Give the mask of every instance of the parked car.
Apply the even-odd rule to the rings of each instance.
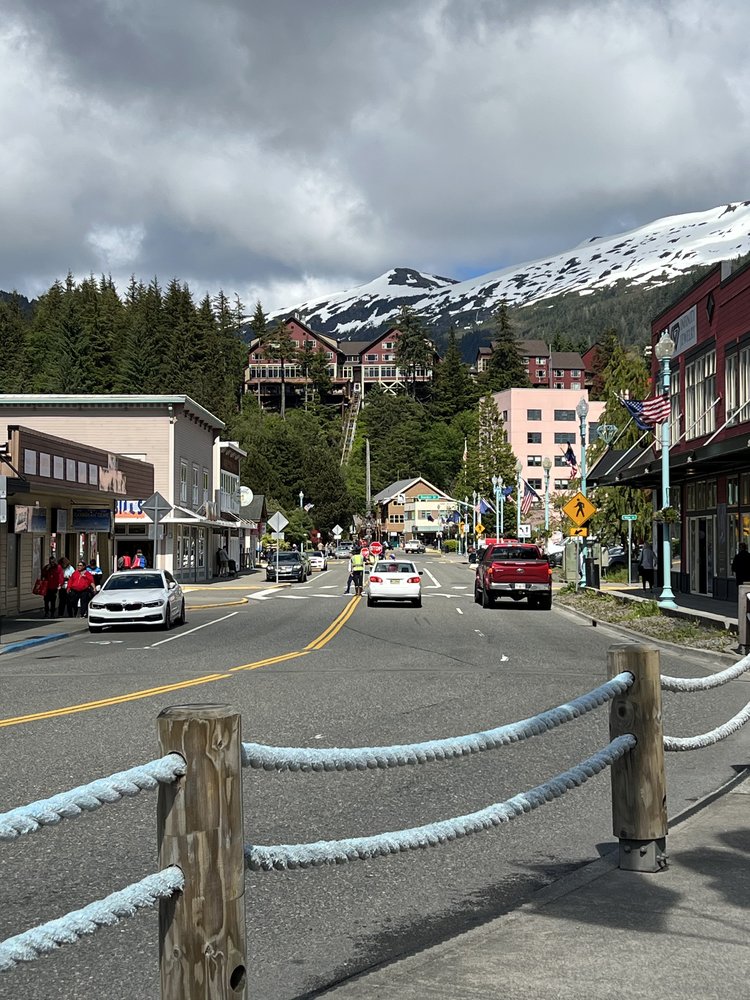
[[[564,549],[564,545],[554,544],[550,543],[547,548],[547,556],[550,566],[555,567],[561,567],[563,562]]]
[[[371,570],[366,590],[368,608],[382,601],[410,601],[415,607],[422,607],[421,575],[423,571],[417,569],[413,562],[404,560],[380,561],[375,563]]]
[[[607,549],[609,557],[608,569],[627,567],[627,557],[625,549],[622,545],[617,546],[611,546]]]
[[[485,608],[491,607],[499,597],[509,597],[515,601],[527,599],[530,606],[547,610],[551,609],[552,591],[552,574],[548,559],[536,545],[517,542],[512,542],[485,548],[482,553],[475,573],[474,600]]]
[[[278,578],[276,572],[277,560],[275,554],[269,558],[266,569],[266,581],[294,580],[298,582],[305,582],[308,575],[306,568],[306,563],[299,552],[286,551],[278,553]]]
[[[309,553],[309,559],[312,569],[322,571],[327,570],[327,560],[324,552],[317,551]]]
[[[90,632],[94,633],[109,625],[132,624],[170,628],[172,624],[184,624],[186,619],[185,600],[181,586],[168,571],[158,570],[115,571],[107,580],[89,603],[88,616],[88,627]]]
[[[423,554],[426,550],[424,543],[417,539],[410,539],[405,543],[403,548],[406,553],[412,553]]]

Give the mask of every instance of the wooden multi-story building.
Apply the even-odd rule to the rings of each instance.
[[[592,377],[582,356],[576,352],[553,352],[543,340],[527,340],[518,342],[519,353],[524,361],[530,385],[535,388],[567,389],[582,390],[590,387]],[[475,364],[476,375],[481,375],[487,371],[493,348],[493,344],[478,348]]]

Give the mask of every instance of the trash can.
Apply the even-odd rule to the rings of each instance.
[[[237,578],[237,565],[235,559],[228,559],[228,576],[233,578]]]
[[[600,567],[598,561],[591,555],[586,557],[584,561],[585,565],[585,574],[586,586],[589,588],[600,589]]]

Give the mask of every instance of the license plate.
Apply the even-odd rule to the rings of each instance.
[[[401,581],[397,580],[390,580],[391,585],[399,585]]]

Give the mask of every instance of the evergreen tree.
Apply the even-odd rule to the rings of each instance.
[[[503,300],[492,319],[492,349],[487,368],[482,379],[482,389],[486,392],[496,392],[515,387],[529,387],[529,382],[524,361],[520,353],[515,331],[510,320],[507,303]]]
[[[151,381],[154,362],[153,339],[146,308],[147,289],[143,282],[138,282],[133,275],[129,283],[124,304],[124,331],[119,356],[118,390],[124,393],[138,393],[147,391]]]
[[[418,375],[428,370],[432,362],[432,349],[427,340],[424,327],[420,319],[411,307],[405,305],[401,307],[397,323],[397,328],[400,334],[396,346],[396,361],[399,368],[407,374],[407,384],[411,382],[412,395],[416,396],[416,382]]]
[[[24,358],[28,325],[21,308],[20,296],[14,291],[7,299],[0,301],[0,356],[3,360],[0,370],[0,393],[29,391],[26,387],[26,373],[24,369]]]
[[[429,409],[431,415],[435,420],[449,421],[459,413],[472,407],[476,401],[476,388],[469,374],[467,365],[462,360],[456,337],[455,327],[451,327],[447,347],[441,362],[437,365],[434,374]]]
[[[45,392],[66,391],[62,386],[59,373],[60,360],[63,349],[63,332],[64,290],[61,282],[57,279],[47,292],[40,296],[33,317],[31,329],[27,338],[23,369],[26,374],[27,392]]]
[[[95,364],[92,354],[91,342],[82,320],[80,303],[82,295],[75,285],[72,274],[68,273],[62,297],[59,346],[59,365],[57,375],[57,383],[51,391],[70,393],[83,393],[90,392]]]
[[[488,394],[480,400],[476,418],[467,437],[467,456],[455,485],[456,496],[471,496],[475,490],[479,496],[494,503],[492,475],[500,475],[505,485],[514,487],[513,495],[505,503],[505,519],[515,517],[517,499],[515,466],[516,458],[508,443],[504,423],[493,397]]]

